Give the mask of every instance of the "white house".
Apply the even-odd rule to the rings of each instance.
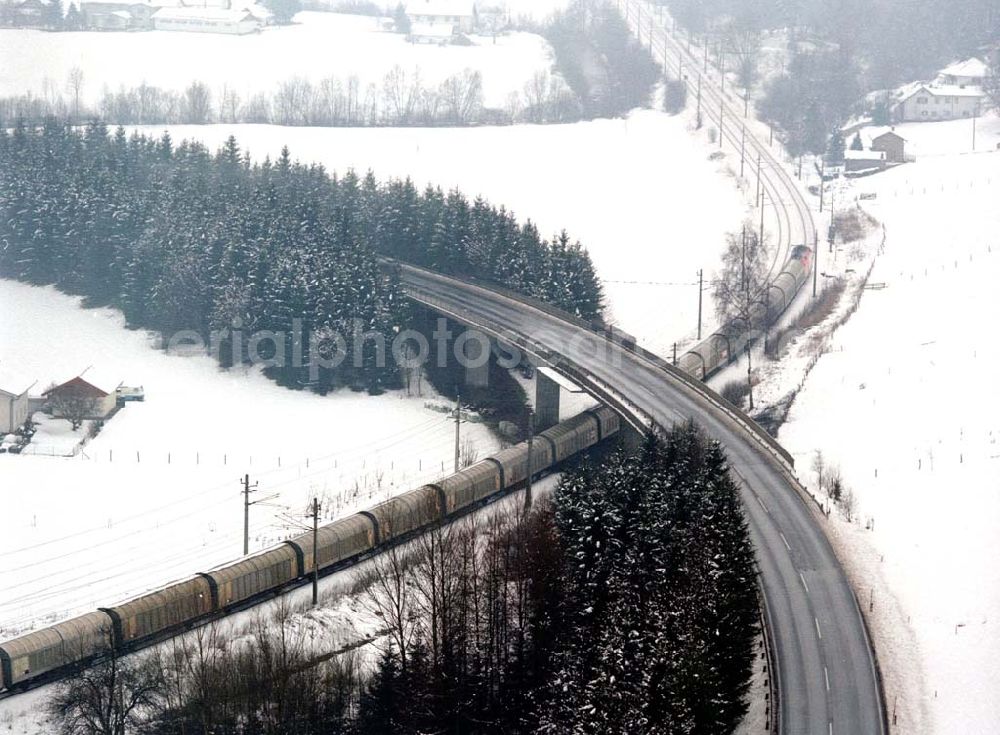
[[[406,6],[406,14],[411,23],[411,33],[414,26],[419,26],[422,31],[426,32],[429,26],[438,26],[450,29],[451,35],[462,33],[470,33],[475,29],[477,21],[476,5],[474,0],[411,0]]]
[[[899,122],[929,121],[968,118],[978,115],[983,109],[984,92],[979,87],[922,83],[905,90],[892,109],[893,118]]]
[[[28,391],[34,384],[25,379],[4,375],[0,379],[0,422],[0,435],[13,432],[27,421],[30,413]]]
[[[163,8],[154,13],[152,17],[154,29],[160,30],[217,33],[239,35],[255,32],[259,30],[263,22],[247,9],[230,9],[215,7],[176,7],[174,8]]]
[[[963,87],[971,86],[982,87],[986,78],[990,72],[989,67],[980,59],[974,57],[950,65],[939,72],[938,81],[942,84]]]

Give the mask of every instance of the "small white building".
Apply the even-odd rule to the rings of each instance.
[[[156,30],[216,33],[241,35],[259,31],[263,22],[247,9],[230,9],[215,7],[176,7],[159,9],[152,17],[153,25]]]
[[[0,435],[12,433],[26,422],[30,414],[29,399],[28,393],[33,383],[25,379],[7,375],[0,375]]]
[[[441,34],[446,29],[450,29],[449,35],[474,32],[477,22],[477,12],[474,0],[411,0],[406,6],[406,14],[411,24],[411,36],[415,26],[419,26],[425,33],[430,26],[441,26]]]
[[[986,63],[974,57],[950,65],[939,72],[938,82],[942,84],[963,87],[973,86],[982,87],[990,71]]]
[[[985,94],[980,88],[972,86],[965,87],[954,85],[928,84],[919,84],[904,92],[892,109],[893,118],[899,122],[936,121],[969,118],[979,115],[982,111]]]

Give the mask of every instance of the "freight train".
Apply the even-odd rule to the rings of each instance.
[[[800,245],[795,247],[780,273],[771,282],[760,300],[755,304],[751,320],[754,324],[773,324],[790,305],[804,283],[808,280],[812,267],[813,250],[806,246]],[[711,335],[682,356],[676,365],[681,369],[699,380],[705,380],[738,356],[749,335],[746,324],[737,319]]]
[[[248,606],[251,602],[280,593],[314,572],[346,565],[441,522],[449,520],[523,483],[529,475],[528,443],[520,443],[437,482],[409,491],[368,509],[318,528],[315,555],[312,531],[286,541],[277,546],[112,607],[103,608],[0,644],[0,691],[27,688],[61,672],[105,657],[113,650],[124,653],[189,628],[202,621]],[[620,416],[605,406],[581,414],[539,434],[532,444],[530,470],[533,475],[547,470],[620,431]]]

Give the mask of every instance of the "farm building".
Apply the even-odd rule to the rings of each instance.
[[[413,27],[419,26],[423,31],[422,35],[432,35],[428,31],[428,27],[436,27],[433,35],[441,35],[447,31],[447,35],[455,35],[461,33],[470,33],[475,29],[477,21],[476,3],[471,0],[410,0],[406,7],[406,14]]]
[[[863,151],[849,150],[845,152],[845,172],[851,172],[883,170],[886,165],[886,153],[877,151]]]
[[[121,382],[93,376],[88,369],[78,376],[52,387],[44,393],[54,418],[68,418],[67,414],[79,412],[85,419],[105,419],[115,410],[117,401],[117,390]]]
[[[215,7],[174,7],[158,9],[153,15],[153,26],[157,30],[199,32],[241,35],[259,31],[263,22],[248,9],[230,9]]]
[[[969,86],[920,84],[905,91],[892,110],[893,117],[899,122],[935,121],[976,117],[980,113],[985,95],[981,88]]]
[[[902,163],[906,161],[905,152],[905,139],[893,130],[877,133],[871,136],[869,148],[872,151],[880,152],[885,154],[885,161],[888,163]]]
[[[28,393],[33,384],[26,379],[5,375],[0,375],[0,434],[12,433],[26,422],[30,414],[30,405]]]
[[[0,26],[8,26],[28,28],[50,28],[62,20],[61,7],[54,4],[53,0],[0,0]]]
[[[982,87],[989,73],[989,67],[980,59],[974,57],[950,65],[939,72],[938,81],[942,84],[962,87],[973,86]]]
[[[148,30],[153,28],[152,15],[162,7],[179,4],[174,0],[81,0],[81,10],[85,27],[96,30]]]

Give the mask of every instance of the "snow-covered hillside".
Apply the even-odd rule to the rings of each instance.
[[[651,348],[669,356],[673,341],[695,338],[698,307],[697,271],[704,268],[707,280],[718,265],[726,232],[737,230],[747,206],[732,180],[719,175],[720,165],[707,159],[716,149],[691,135],[689,118],[646,110],[633,112],[628,118],[559,125],[439,129],[337,129],[242,125],[176,126],[167,127],[176,143],[185,138],[201,140],[214,150],[232,134],[256,159],[275,158],[286,143],[295,159],[322,163],[329,171],[372,170],[380,178],[409,176],[421,186],[430,183],[484,197],[536,223],[544,236],[564,228],[588,248],[605,286],[612,318]],[[139,129],[155,137],[165,128],[153,126]],[[705,318],[711,321],[711,309],[706,292]]]
[[[891,684],[888,704],[913,731],[944,735],[994,732],[1000,713],[996,674],[1000,651],[1000,573],[995,546],[1000,530],[1000,396],[995,387],[1000,348],[994,336],[1000,312],[995,286],[1000,278],[1000,152],[959,155],[971,141],[971,121],[906,126],[899,131],[919,148],[917,162],[855,183],[849,192],[877,195],[864,206],[886,226],[886,251],[879,257],[857,315],[833,337],[831,352],[820,360],[793,408],[779,439],[796,456],[800,476],[806,480],[815,450],[822,450],[828,463],[838,464],[857,501],[857,519],[854,525],[838,524],[851,549],[845,556],[862,597],[873,602],[881,656],[907,682]],[[984,120],[983,132],[994,148],[1000,131],[995,118]]]
[[[4,508],[4,531],[0,538],[0,639],[20,629],[97,607],[241,555],[243,514],[240,479],[247,472],[260,487],[254,498],[273,498],[251,510],[251,550],[279,541],[305,524],[305,507],[314,495],[324,501],[324,518],[330,520],[447,473],[453,464],[454,426],[445,413],[428,407],[448,408],[424,382],[424,396],[408,398],[396,392],[376,397],[342,391],[326,397],[284,389],[255,372],[219,369],[211,358],[171,355],[152,349],[146,332],[124,330],[121,314],[108,309],[82,310],[76,298],[0,279],[0,298],[6,318],[0,321],[0,359],[45,385],[92,365],[145,389],[146,401],[125,406],[77,458],[0,455],[0,507]],[[465,423],[465,431],[485,457],[499,446],[482,423]]]
[[[301,12],[290,27],[267,27],[262,33],[243,36],[157,31],[134,33],[69,32],[59,33],[19,29],[0,29],[0,97],[30,92],[46,98],[59,92],[67,97],[67,75],[75,66],[83,70],[83,101],[94,104],[106,89],[131,88],[144,83],[179,92],[197,79],[207,84],[217,99],[225,85],[245,100],[257,93],[275,93],[279,84],[294,78],[304,78],[315,84],[330,76],[346,82],[349,77],[358,76],[362,98],[370,83],[381,89],[386,74],[397,64],[410,76],[418,69],[423,85],[432,87],[467,68],[482,71],[485,105],[502,108],[512,92],[522,92],[524,86],[537,72],[551,70],[551,47],[538,35],[516,32],[496,38],[473,38],[473,46],[410,44],[402,35],[381,31],[378,18],[315,12]]]

